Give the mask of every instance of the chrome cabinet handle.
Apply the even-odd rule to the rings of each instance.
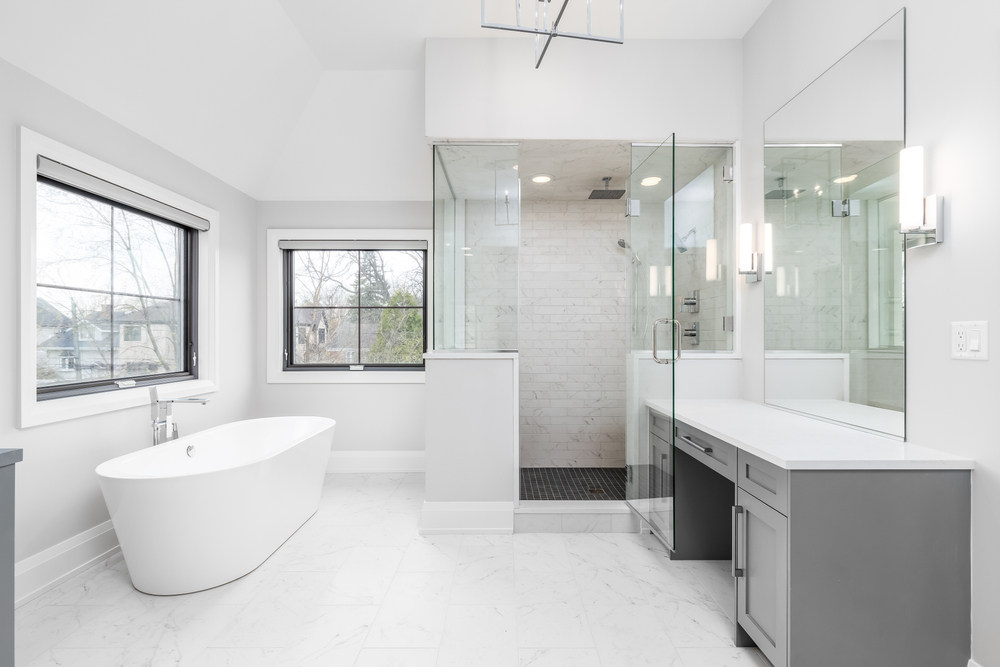
[[[693,439],[688,436],[684,435],[678,435],[681,439],[690,445],[703,453],[707,454],[711,454],[714,450],[710,447],[706,447],[696,443]]]
[[[739,566],[739,524],[741,516],[744,514],[744,507],[735,504],[732,508],[732,526],[733,530],[732,549],[732,576],[735,578],[740,578],[744,576],[744,569]]]

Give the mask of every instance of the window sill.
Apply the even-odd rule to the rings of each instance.
[[[19,428],[26,428],[117,411],[130,408],[149,405],[150,399],[148,387],[138,387],[128,389],[76,396],[44,401],[37,401],[34,395],[25,398],[22,404]],[[182,398],[214,392],[218,389],[213,381],[198,379],[157,385],[161,398]]]
[[[423,384],[425,380],[425,371],[419,371],[278,371],[269,373],[267,381],[270,384]]]

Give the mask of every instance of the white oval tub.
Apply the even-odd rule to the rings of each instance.
[[[133,584],[139,591],[159,595],[182,594],[206,589],[232,581],[256,569],[318,509],[335,425],[332,419],[317,417],[277,417],[233,422],[109,460],[95,469]],[[188,446],[194,446],[193,456],[187,456]]]

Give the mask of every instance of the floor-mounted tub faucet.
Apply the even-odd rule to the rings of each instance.
[[[173,403],[192,403],[207,404],[209,399],[201,398],[159,399],[157,386],[153,386],[149,388],[151,400],[152,433],[154,446],[178,438],[178,429],[176,424],[173,420],[172,407]]]

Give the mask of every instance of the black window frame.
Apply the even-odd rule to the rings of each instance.
[[[358,311],[358,334],[357,349],[360,360],[355,364],[340,364],[294,363],[294,346],[291,341],[297,340],[298,328],[292,315],[294,308],[294,282],[292,254],[298,250],[282,248],[281,252],[282,270],[282,304],[283,332],[282,347],[283,355],[282,370],[290,372],[321,371],[345,372],[370,371],[425,371],[425,362],[422,354],[419,364],[364,364],[360,362],[361,344],[361,312],[367,310],[415,309],[411,306],[362,306],[359,299],[358,306],[338,307]],[[429,253],[427,247],[408,249],[422,254],[422,292],[420,308],[422,312],[422,353],[428,352],[428,321],[430,314],[428,303],[428,267]],[[400,249],[392,247],[380,247],[379,242],[370,242],[361,247],[352,247],[346,250],[352,252],[386,252]],[[327,251],[344,251],[344,248],[338,248],[335,241],[331,243]]]
[[[149,211],[55,179],[39,173],[36,177],[38,183],[42,183],[178,228],[182,233],[181,251],[184,271],[182,295],[182,330],[184,353],[182,357],[183,366],[181,370],[150,375],[113,377],[105,379],[36,387],[36,400],[40,402],[68,397],[87,395],[198,379],[198,359],[199,263],[199,230]],[[120,345],[121,341],[117,341],[113,346]],[[116,294],[111,289],[108,294]]]

